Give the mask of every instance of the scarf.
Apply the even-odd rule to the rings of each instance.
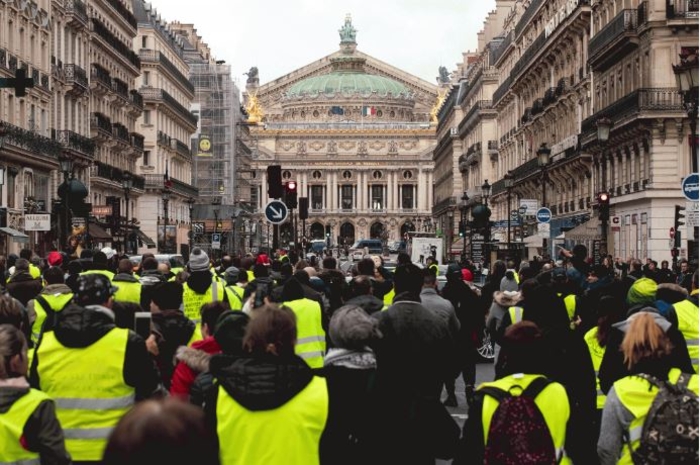
[[[340,348],[333,348],[329,350],[325,357],[324,362],[324,366],[339,366],[354,369],[376,369],[377,366],[374,352],[370,349],[366,347],[362,351],[355,350],[351,350]]]

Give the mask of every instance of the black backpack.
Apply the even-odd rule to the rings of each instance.
[[[511,391],[521,386],[515,385],[507,391],[491,386],[480,388],[477,392],[489,395],[500,402],[491,420],[484,456],[484,465],[539,465],[556,464],[561,459],[557,455],[551,435],[541,411],[534,402],[535,398],[552,382],[546,378],[538,377],[518,396],[513,396]]]
[[[654,377],[646,374],[638,375],[659,389],[653,401],[643,425],[639,447],[632,452],[630,436],[626,434],[626,440],[631,452],[633,463],[637,465],[644,465],[648,464],[661,465],[698,463],[699,459],[698,448],[698,397],[687,387],[692,375],[686,374],[681,374],[676,384],[666,381],[661,381]]]

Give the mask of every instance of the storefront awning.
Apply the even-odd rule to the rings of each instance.
[[[589,220],[563,233],[564,238],[568,240],[580,241],[600,239],[599,222],[595,220]]]
[[[91,237],[95,240],[99,242],[106,241],[112,241],[112,236],[107,233],[102,227],[94,223],[90,223],[88,230]]]
[[[136,229],[135,231],[137,236],[139,240],[145,244],[147,248],[154,248],[156,247],[156,243],[142,231],[140,229]]]
[[[0,233],[7,235],[11,237],[13,241],[18,242],[28,242],[29,236],[13,228],[7,227],[0,227]]]

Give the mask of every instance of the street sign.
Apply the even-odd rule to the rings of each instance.
[[[510,217],[512,222],[514,221],[518,221],[519,217],[519,211],[517,210],[511,210],[510,213]]]
[[[540,223],[548,223],[550,222],[552,217],[552,213],[550,209],[546,207],[541,207],[543,208],[538,209],[536,214],[537,222]]]
[[[274,224],[282,224],[287,218],[289,211],[287,207],[284,202],[277,200],[272,200],[265,206],[265,216],[268,222]]]
[[[687,238],[693,238],[694,228],[698,228],[700,221],[698,207],[698,202],[686,202],[686,224],[688,232]]]
[[[221,234],[219,233],[212,233],[212,241],[211,245],[212,249],[220,249],[221,245]]]
[[[201,222],[193,222],[192,225],[192,231],[194,235],[203,235],[205,232],[205,223]]]
[[[610,218],[611,222],[611,227],[612,231],[620,231],[621,223],[621,217],[616,215],[617,216],[613,216]]]
[[[684,178],[681,185],[683,194],[687,200],[693,201],[697,202],[700,198],[699,181],[698,173],[692,173]]]
[[[48,231],[51,229],[50,214],[25,214],[25,231]]]
[[[551,234],[551,227],[550,223],[546,222],[547,223],[541,222],[536,225],[538,226],[537,227],[538,235],[543,238],[549,238]]]

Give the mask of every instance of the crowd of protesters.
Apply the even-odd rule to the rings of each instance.
[[[0,463],[125,463],[196,462],[207,464],[433,464],[438,457],[459,464],[522,463],[627,464],[645,457],[697,459],[698,275],[682,260],[677,273],[653,261],[607,259],[592,267],[586,248],[579,244],[570,251],[562,248],[558,260],[521,263],[494,262],[483,286],[474,285],[474,267],[448,264],[444,287],[439,284],[436,264],[415,265],[402,253],[394,270],[387,269],[381,256],[365,256],[346,275],[333,256],[301,258],[295,254],[226,256],[215,262],[200,248],[193,249],[184,268],[174,268],[145,253],[137,266],[108,247],[74,259],[55,251],[41,258],[26,249],[0,263]],[[674,412],[691,420],[676,425],[675,448],[670,451],[648,439],[645,420],[676,389],[687,401],[652,417],[668,422]],[[494,345],[494,380],[476,384],[476,366],[484,339]],[[468,416],[461,430],[448,409],[459,405],[456,379],[462,376]]]

